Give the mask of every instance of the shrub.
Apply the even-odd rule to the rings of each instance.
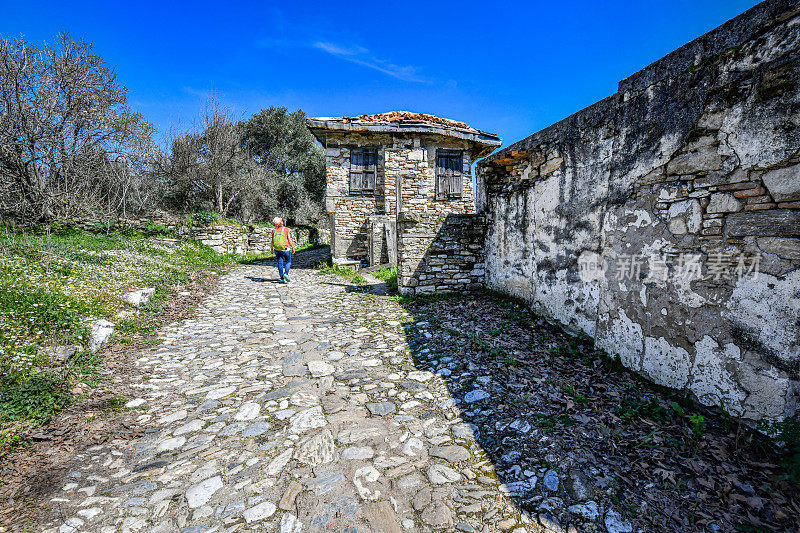
[[[203,211],[194,213],[189,216],[189,225],[194,226],[195,224],[200,225],[209,225],[216,222],[220,221],[222,218],[220,214],[216,212],[208,211]]]

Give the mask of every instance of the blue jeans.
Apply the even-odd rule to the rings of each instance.
[[[283,279],[289,272],[291,264],[291,252],[288,250],[283,250],[281,251],[275,251],[276,256],[278,261],[278,270],[280,278]]]

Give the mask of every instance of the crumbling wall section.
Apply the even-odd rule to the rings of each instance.
[[[527,300],[536,309],[594,337],[599,346],[621,357],[623,364],[660,384],[693,393],[702,404],[720,406],[742,417],[780,419],[795,413],[800,384],[800,55],[800,9],[795,1],[767,1],[621,82],[614,95],[480,162],[477,197],[490,222],[486,242],[486,280],[489,287]]]

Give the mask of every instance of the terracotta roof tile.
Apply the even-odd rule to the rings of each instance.
[[[430,114],[407,112],[409,111],[393,111],[384,113],[368,115],[361,115],[355,118],[347,117],[342,117],[343,121],[348,122],[356,121],[365,122],[405,122],[416,123],[423,122],[439,124],[449,127],[460,128],[468,130],[475,130],[472,127],[465,123],[443,118]]]

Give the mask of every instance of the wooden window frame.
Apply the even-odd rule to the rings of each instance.
[[[463,199],[463,177],[464,150],[442,149],[436,149],[436,169],[435,198],[442,201]]]
[[[349,194],[356,196],[371,196],[375,194],[377,178],[378,154],[377,147],[351,147],[350,152]]]

